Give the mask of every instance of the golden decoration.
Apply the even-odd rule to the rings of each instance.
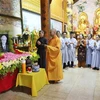
[[[88,15],[84,12],[82,12],[79,16],[79,20],[83,20],[81,19],[87,20],[88,19]]]
[[[88,15],[84,12],[82,12],[79,16],[78,28],[78,32],[79,31],[84,34],[85,34],[86,30],[89,26]]]
[[[95,12],[95,16],[94,25],[100,25],[100,8],[98,8]]]

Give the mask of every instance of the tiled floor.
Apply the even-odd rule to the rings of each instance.
[[[11,91],[11,90],[5,93],[0,94],[0,100],[100,100],[100,71],[95,71],[91,69],[85,68],[71,68],[67,70],[64,70],[64,79],[57,84],[52,84],[45,86],[42,90],[38,92],[38,97],[30,97],[32,96],[25,93],[19,92],[15,92]]]

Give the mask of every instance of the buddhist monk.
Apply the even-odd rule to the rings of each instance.
[[[48,45],[44,45],[46,46],[47,54],[47,69],[46,67],[48,79],[50,82],[54,82],[55,83],[62,79],[63,79],[63,70],[62,63],[61,48],[61,44],[60,40],[57,36],[56,34],[56,30],[54,29],[52,29],[50,33],[51,37],[52,37],[51,40],[50,40]]]

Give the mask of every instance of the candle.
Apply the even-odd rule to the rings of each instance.
[[[22,62],[22,73],[26,73],[26,63],[24,59]]]

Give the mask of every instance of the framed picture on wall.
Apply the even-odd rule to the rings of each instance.
[[[8,39],[8,34],[0,34],[0,52],[8,52],[9,50],[9,39],[8,41],[9,37]]]

